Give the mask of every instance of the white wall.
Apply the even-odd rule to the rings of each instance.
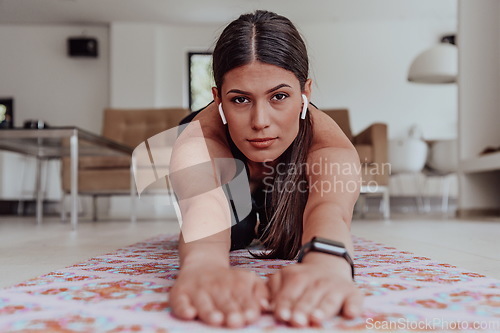
[[[460,1],[460,37],[459,41],[461,46],[459,57],[460,76],[459,80],[460,88],[460,130],[461,134],[460,141],[460,154],[461,160],[476,157],[487,146],[497,147],[500,143],[500,133],[499,129],[500,117],[499,107],[500,103],[500,13],[500,3],[496,0],[488,0],[481,3]]]
[[[205,27],[188,27],[164,26],[163,31],[165,56],[167,60],[165,70],[166,75],[163,77],[167,78],[164,83],[165,98],[164,103],[168,103],[171,105],[181,105],[185,107],[189,107],[188,76],[188,60],[187,56],[188,52],[205,52],[213,50],[216,40],[221,32],[223,27],[219,26]]]
[[[459,50],[459,66],[460,70],[459,85],[460,89],[459,136],[459,153],[460,161],[467,160],[476,160],[476,165],[481,167],[488,160],[488,156],[480,156],[480,152],[487,147],[498,147],[500,143],[500,46],[500,2],[496,0],[484,0],[480,2],[475,2],[459,0],[459,42],[461,46]],[[500,205],[500,168],[498,164],[492,163],[497,168],[491,172],[468,172],[461,168],[459,175],[460,193],[458,207],[463,212],[472,211],[478,209],[499,209]]]
[[[74,26],[60,26],[0,25],[0,96],[12,96],[15,100],[15,126],[22,126],[25,119],[42,119],[55,126],[76,125],[82,128],[97,132],[101,132],[102,116],[102,109],[108,105],[108,69],[109,65],[108,54],[108,29],[104,27]],[[71,58],[67,56],[66,43],[67,38],[71,36],[80,36],[84,30],[88,36],[96,37],[99,42],[99,58]]]
[[[360,21],[307,25],[299,26],[308,44],[311,61],[312,76],[316,83],[313,100],[320,108],[348,107],[351,112],[351,123],[355,134],[374,122],[384,122],[388,124],[390,137],[405,136],[410,126],[416,124],[421,127],[426,138],[432,139],[456,137],[457,115],[457,88],[455,84],[447,85],[426,85],[407,82],[407,73],[413,59],[421,52],[437,43],[442,35],[456,32],[456,20],[443,21],[433,20]]]
[[[158,64],[160,60],[160,52],[158,38],[160,31],[157,25],[151,24],[126,24],[115,23],[111,25],[110,34],[110,46],[111,50],[110,61],[111,107],[127,107],[131,108],[140,107],[158,107],[159,91],[159,86],[158,81],[162,74],[158,69]]]
[[[188,84],[187,53],[191,51],[205,52],[210,50],[216,39],[217,27],[204,28],[200,27],[170,26],[155,24],[148,24],[116,22],[111,24],[111,71],[110,75],[111,89],[111,106],[116,107],[132,108],[137,107],[188,107]]]

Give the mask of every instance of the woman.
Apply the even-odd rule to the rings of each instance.
[[[308,77],[309,62],[305,45],[293,24],[286,18],[267,11],[257,11],[239,17],[224,29],[213,52],[213,69],[216,87],[212,88],[215,101],[186,121],[192,121],[180,136],[174,152],[172,168],[178,170],[207,162],[217,170],[197,177],[198,172],[173,182],[179,201],[183,221],[179,247],[181,269],[170,295],[171,312],[178,317],[187,320],[198,318],[208,324],[232,327],[241,327],[258,319],[262,311],[271,311],[277,319],[298,327],[316,325],[338,313],[351,318],[361,313],[362,295],[353,282],[353,270],[345,255],[314,251],[322,245],[309,245],[314,236],[342,243],[334,245],[352,255],[353,251],[349,228],[354,204],[359,194],[359,158],[351,143],[332,119],[308,103],[311,95],[311,81]],[[218,184],[226,183],[224,173],[235,174],[217,166],[214,159],[239,158],[245,162],[252,196],[252,214],[230,227],[231,210],[221,188],[207,188],[198,184],[213,176]],[[266,281],[252,272],[230,268],[227,251],[246,247],[255,236],[270,252],[253,255],[262,258],[294,259],[302,248],[302,262],[281,269]],[[199,227],[208,226],[217,232],[192,236]],[[197,185],[205,190],[194,189]]]

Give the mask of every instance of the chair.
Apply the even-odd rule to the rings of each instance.
[[[170,128],[178,126],[180,120],[190,113],[189,109],[179,108],[137,109],[109,109],[104,110],[102,136],[127,146],[134,148],[142,142],[154,135]],[[93,220],[97,221],[97,196],[131,195],[132,191],[131,160],[131,156],[80,156],[78,166],[78,194],[93,196]],[[63,194],[70,193],[70,158],[63,158],[61,170]],[[62,217],[65,218],[64,205],[64,194],[63,196]]]
[[[426,141],[429,147],[429,151],[423,173],[426,176],[424,186],[425,188],[430,177],[432,177],[441,179],[441,193],[442,197],[441,206],[441,211],[444,217],[448,217],[449,211],[449,203],[451,184],[451,177],[457,173],[458,169],[458,145],[456,139],[450,139],[446,140],[436,140]],[[427,210],[430,211],[430,198],[427,196]]]
[[[383,123],[374,123],[356,135],[352,135],[349,116],[349,111],[346,109],[328,109],[330,110],[322,110],[335,121],[353,144],[357,151],[360,158],[361,165],[362,181],[360,201],[362,208],[362,214],[366,213],[366,206],[365,197],[371,195],[382,195],[382,199],[380,209],[383,213],[384,218],[389,218],[390,212],[389,192],[388,188],[390,169],[388,158],[388,142],[387,125]]]
[[[391,166],[391,173],[392,179],[399,180],[399,190],[403,193],[405,183],[402,177],[408,177],[414,181],[416,193],[416,208],[419,213],[423,211],[423,189],[421,182],[422,171],[426,162],[428,151],[428,144],[418,136],[409,136],[404,138],[393,139],[389,141],[389,159]]]

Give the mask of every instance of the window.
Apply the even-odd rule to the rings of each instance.
[[[204,107],[213,100],[211,89],[215,84],[214,83],[212,71],[212,54],[208,52],[189,52],[188,57],[189,89],[189,105],[191,110],[194,111],[198,110]]]
[[[14,111],[13,110],[14,102],[13,98],[1,98],[0,101],[0,128],[13,128],[14,123],[13,116]]]

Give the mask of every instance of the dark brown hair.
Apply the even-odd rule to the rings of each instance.
[[[253,13],[242,15],[224,29],[216,44],[213,54],[213,70],[215,83],[219,90],[222,86],[225,74],[232,69],[257,61],[277,66],[291,72],[296,76],[300,83],[301,90],[304,90],[305,84],[308,77],[309,65],[306,46],[297,29],[289,19],[271,12],[259,10]],[[301,193],[296,187],[294,191],[283,191],[283,187],[277,185],[284,184],[297,185],[301,183],[307,184],[306,176],[302,167],[306,163],[312,136],[312,124],[308,111],[306,119],[300,121],[299,131],[293,142],[277,160],[278,165],[297,166],[297,172],[275,172],[273,179],[273,184],[263,190],[272,198],[267,198],[265,210],[269,222],[261,237],[261,241],[271,252],[251,255],[260,258],[270,258],[293,259],[297,254],[301,246],[303,215],[308,196],[307,188]]]

